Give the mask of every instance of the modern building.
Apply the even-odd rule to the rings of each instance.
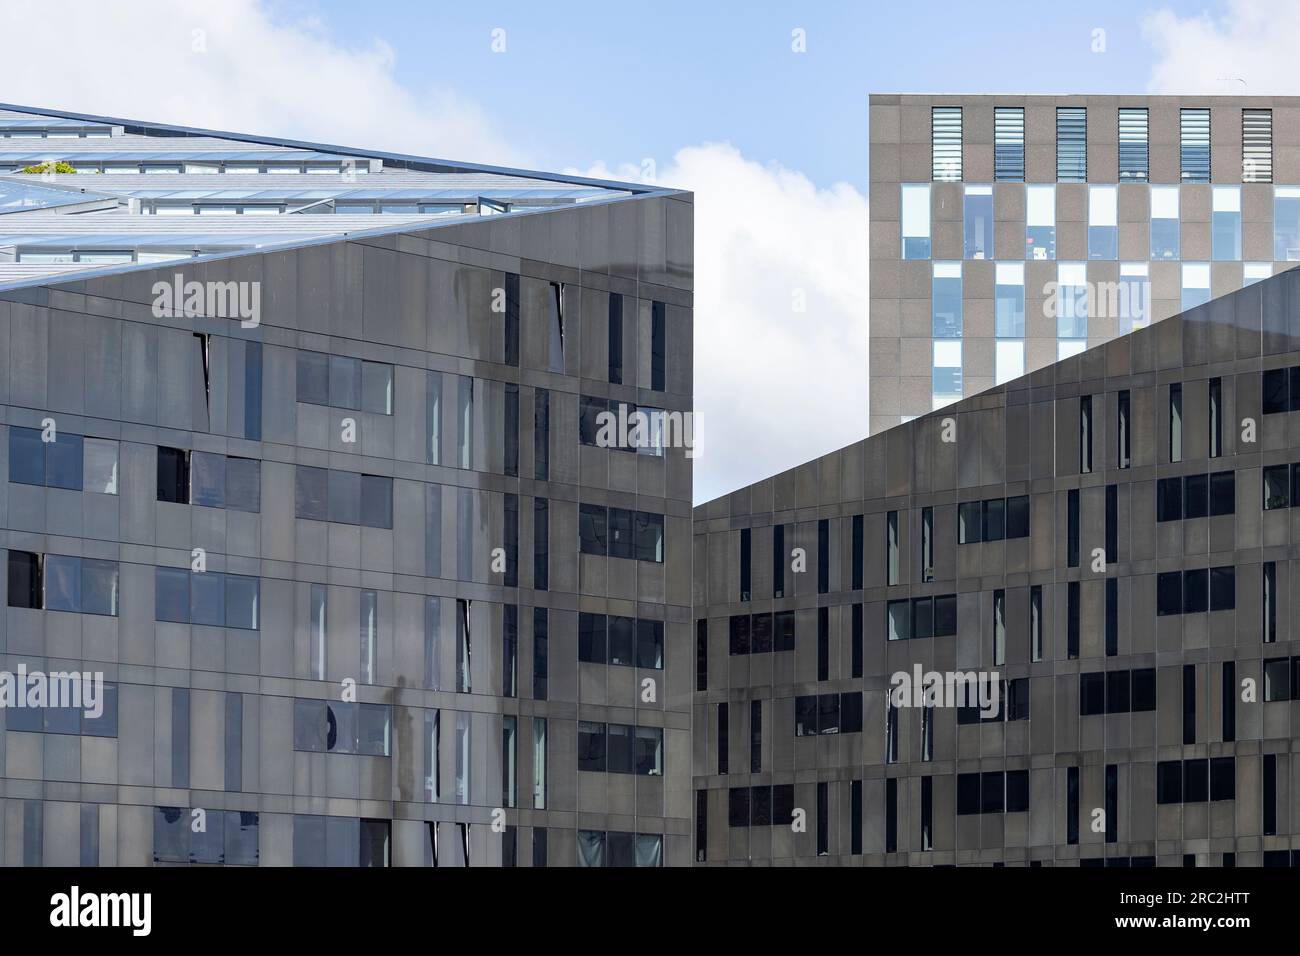
[[[870,430],[872,434],[1242,287],[1300,260],[1300,97],[945,95],[878,94],[870,97]]]
[[[690,777],[691,659],[691,460],[657,438],[667,418],[692,409],[692,196],[679,191],[14,106],[0,107],[0,517],[7,570],[0,670],[32,676],[76,671],[103,676],[102,706],[0,706],[1,857],[7,865],[684,865],[693,861]],[[614,448],[590,436],[598,414],[638,412],[649,428]]]
[[[705,864],[968,865],[1288,865],[1299,856],[1295,702],[1300,696],[1300,633],[1293,613],[1300,490],[1300,272],[1292,269],[1057,361],[695,509],[696,690],[694,755],[697,860]],[[947,696],[950,675],[967,675],[983,697]]]

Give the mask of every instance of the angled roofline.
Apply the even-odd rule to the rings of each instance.
[[[663,187],[565,175],[554,173],[455,161],[305,141],[143,121],[19,105],[0,102],[0,110],[77,120],[98,124],[123,127],[127,133],[179,137],[202,136],[297,149],[302,149],[379,159],[398,167],[439,173],[472,172],[511,176],[621,190],[638,194],[653,194],[668,191]]]

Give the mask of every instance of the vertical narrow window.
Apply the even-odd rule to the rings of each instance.
[[[1118,580],[1112,577],[1105,580],[1105,656],[1118,656]]]
[[[863,604],[853,604],[851,612],[851,659],[851,678],[862,678],[864,673],[863,622]]]
[[[784,598],[785,559],[785,549],[784,545],[785,533],[785,525],[779,524],[773,527],[773,548],[772,557],[773,587],[773,598]]]
[[[751,773],[760,773],[762,769],[762,700],[753,700],[750,706],[750,755]]]
[[[425,574],[430,577],[441,577],[442,527],[442,487],[435,484],[427,484],[425,490]]]
[[[1184,745],[1196,743],[1196,667],[1192,663],[1183,666],[1182,681],[1182,719],[1183,741]]]
[[[1105,769],[1105,843],[1117,843],[1118,799],[1118,766],[1114,764],[1106,764]]]
[[[995,165],[994,174],[995,181],[1004,182],[1023,182],[1025,177],[1025,154],[1024,111],[1023,107],[995,107],[994,114],[994,161]]]
[[[1180,308],[1185,311],[1209,302],[1211,286],[1211,269],[1209,264],[1204,262],[1184,262],[1181,267],[1181,295]]]
[[[1222,665],[1222,735],[1225,742],[1235,742],[1235,717],[1237,696],[1236,692],[1235,661],[1225,661]]]
[[[425,597],[424,617],[424,629],[425,689],[441,690],[440,646],[441,620],[441,599],[435,596]]]
[[[1024,263],[1014,262],[996,262],[995,267],[995,333],[998,338],[1023,338],[1025,334],[1025,304]]]
[[[550,390],[539,388],[534,392],[534,472],[536,480],[549,480],[550,440]]]
[[[518,605],[508,604],[502,606],[502,697],[513,698],[517,696],[518,642]]]
[[[1182,461],[1183,457],[1182,387],[1181,383],[1173,383],[1169,385],[1168,400],[1169,425],[1168,440],[1169,461],[1173,463]]]
[[[1213,458],[1222,457],[1222,378],[1216,377],[1209,380],[1208,391],[1208,425],[1209,457]]]
[[[817,678],[820,681],[829,680],[829,608],[818,608]]]
[[[1026,190],[1026,247],[1025,258],[1033,260],[1055,260],[1056,216],[1056,204],[1055,185],[1027,185]]]
[[[1068,489],[1067,494],[1067,567],[1079,567],[1080,531],[1080,501],[1078,489]]]
[[[931,325],[933,338],[960,338],[962,333],[963,309],[962,263],[958,262],[937,262],[932,265]]]
[[[322,584],[311,584],[309,609],[310,613],[309,633],[311,674],[311,679],[324,680],[326,673],[326,660],[327,634],[326,630],[327,596],[327,587]]]
[[[1150,213],[1150,258],[1154,260],[1177,260],[1180,255],[1180,191],[1178,186],[1153,186],[1149,189]]]
[[[830,538],[829,519],[819,519],[818,527],[818,594],[827,594],[829,590],[830,554]]]
[[[547,805],[547,774],[548,762],[547,733],[548,727],[546,718],[534,716],[532,720],[533,730],[533,809],[545,809]]]
[[[924,851],[933,849],[933,777],[924,775],[921,779],[921,838],[920,849]]]
[[[887,552],[886,556],[887,584],[891,586],[899,583],[899,524],[897,511],[890,511],[887,515]]]
[[[504,452],[503,457],[503,472],[508,477],[518,477],[519,445],[519,386],[512,383],[506,383],[504,390],[503,427]]]
[[[172,787],[180,789],[188,789],[190,777],[190,691],[186,688],[173,688],[171,692],[171,733]]]
[[[1064,183],[1087,183],[1087,115],[1085,107],[1058,107],[1056,113],[1057,139],[1057,181]]]
[[[1263,562],[1262,587],[1262,631],[1264,644],[1276,642],[1277,636],[1277,604],[1276,561]]]
[[[1117,404],[1117,446],[1118,468],[1123,469],[1131,468],[1131,398],[1129,390],[1122,390],[1118,393]]]
[[[1119,175],[1120,182],[1144,182],[1148,180],[1149,170],[1149,119],[1148,108],[1119,108],[1118,145]]]
[[[707,848],[708,790],[696,790],[695,821],[695,839],[696,863],[706,862]]]
[[[1083,474],[1091,473],[1092,469],[1092,395],[1084,395],[1079,398],[1079,471]]]
[[[992,652],[994,665],[1005,664],[1006,654],[1005,591],[1000,589],[993,592],[993,614],[992,631],[993,641]]]
[[[1118,188],[1112,185],[1102,186],[1089,186],[1089,210],[1088,233],[1089,260],[1115,260],[1118,256]]]
[[[547,590],[549,586],[549,501],[545,498],[534,498],[533,561],[533,587],[537,590]]]
[[[458,449],[457,466],[463,469],[471,469],[473,460],[473,403],[474,379],[469,376],[458,376]]]
[[[1030,626],[1031,648],[1031,661],[1036,662],[1043,660],[1043,628],[1042,585],[1032,585],[1030,591]]]
[[[1118,485],[1106,485],[1105,500],[1105,561],[1108,566],[1117,563],[1118,537]]]
[[[362,590],[360,597],[360,619],[359,623],[360,665],[361,681],[366,684],[373,684],[377,682],[378,663],[377,659],[378,651],[377,593],[372,590]]]
[[[852,523],[851,541],[852,545],[851,568],[851,586],[853,590],[862,590],[864,585],[864,515],[853,515]]]
[[[211,398],[210,335],[196,332],[191,334],[195,350],[195,368],[194,385],[196,389],[200,380],[202,384],[202,392],[196,395],[194,403],[194,429],[205,431],[209,429]]]
[[[729,705],[724,702],[717,705],[717,725],[718,729],[717,750],[717,771],[719,775],[725,775],[729,773]]]
[[[850,807],[851,841],[850,852],[855,855],[859,855],[863,852],[862,831],[862,804],[863,792],[862,779],[850,780],[849,795]]]
[[[897,851],[898,807],[898,779],[891,777],[886,779],[886,820],[885,853],[893,853]]]
[[[700,692],[707,690],[708,680],[708,650],[707,619],[701,618],[696,621],[696,689]]]
[[[1076,581],[1067,582],[1067,659],[1075,659],[1079,658],[1080,636],[1080,583]]]
[[[933,760],[934,704],[923,704],[921,718],[921,761],[928,761]]]
[[[1180,180],[1184,183],[1208,183],[1210,179],[1210,110],[1206,108],[1182,108],[1180,112]]]
[[[937,181],[958,182],[962,180],[962,111],[960,107],[932,107],[932,180]]]
[[[929,259],[931,255],[931,205],[930,188],[929,184],[902,184],[901,189],[901,224],[902,258],[906,260],[920,260]]]
[[[470,758],[471,738],[470,713],[455,713],[455,730],[456,738],[454,775],[454,790],[457,804],[469,804],[470,789]]]
[[[964,258],[986,260],[993,258],[993,191],[990,185],[969,185],[964,188],[963,215],[963,236]]]
[[[823,856],[828,855],[829,839],[828,840],[829,819],[828,782],[818,782],[817,787],[817,856]]]
[[[426,429],[428,437],[426,451],[426,463],[436,465],[441,463],[442,374],[431,371],[426,375]]]
[[[249,341],[244,344],[244,437],[250,440],[261,441],[262,435],[262,343]]]
[[[1242,109],[1242,183],[1272,183],[1273,176],[1272,109]]]
[[[1300,261],[1300,186],[1274,186],[1274,241],[1275,245],[1274,260],[1279,261]]]
[[[935,574],[934,549],[933,516],[933,507],[923,507],[921,513],[921,582],[926,583],[933,582]]]
[[[470,670],[471,644],[470,621],[471,602],[466,599],[456,599],[456,677],[455,692],[460,693],[470,693]]]
[[[898,717],[899,711],[891,696],[887,696],[886,705],[886,763],[894,763],[898,762]]]
[[[740,601],[745,602],[751,600],[751,529],[745,528],[740,530],[740,559],[739,563],[740,577]]]
[[[1277,801],[1276,754],[1263,754],[1262,778],[1263,804],[1263,835],[1276,835],[1277,829]]]
[[[517,807],[517,728],[518,718],[513,715],[502,715],[502,755],[501,759],[502,781],[502,806],[508,808]]]
[[[502,584],[507,587],[518,587],[519,504],[517,495],[508,493],[503,495],[503,538],[505,557],[505,565]]]
[[[79,809],[80,835],[80,867],[87,868],[99,866],[99,804],[82,804]]]
[[[506,274],[504,281],[505,304],[504,327],[504,364],[514,367],[519,367],[520,317],[520,277],[516,274]]]
[[[1066,816],[1068,845],[1077,845],[1079,841],[1079,767],[1067,767],[1067,805]]]
[[[551,282],[549,286],[548,305],[548,347],[549,369],[555,372],[563,373],[565,369],[564,346],[564,309],[565,287],[563,283]]]
[[[666,304],[659,301],[653,301],[651,312],[651,390],[662,392],[666,390]]]
[[[440,755],[440,710],[425,710],[424,715],[424,753],[426,774],[425,779],[425,793],[427,802],[438,802],[440,795],[440,770],[441,766]]]
[[[1212,186],[1211,252],[1213,261],[1236,261],[1242,258],[1242,225],[1241,192],[1240,186]]]
[[[535,607],[533,613],[533,700],[546,700],[548,696],[549,664],[549,612],[547,608]]]
[[[608,381],[613,384],[623,384],[623,295],[611,292],[608,296]]]

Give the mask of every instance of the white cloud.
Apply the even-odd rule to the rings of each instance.
[[[1164,8],[1143,19],[1143,35],[1156,53],[1148,87],[1152,92],[1254,95],[1294,94],[1300,90],[1300,76],[1295,69],[1295,38],[1300,31],[1300,3],[1265,3],[1258,0],[1231,0],[1217,16],[1206,13],[1184,17]]]
[[[9,0],[0,6],[0,36],[7,38],[0,62],[0,101],[184,125],[370,147],[493,164],[528,164],[516,146],[507,143],[475,104],[448,89],[409,90],[395,79],[393,49],[376,39],[349,49],[328,38],[315,20],[276,21],[263,4],[252,0],[132,0],[125,4],[95,0],[65,0],[57,5],[31,0]]]
[[[695,192],[695,408],[700,420],[703,447],[694,464],[695,501],[703,502],[863,438],[867,433],[867,322],[868,210],[866,196],[846,183],[820,190],[799,172],[746,159],[730,144],[706,144],[680,149],[668,168],[658,170],[658,183]],[[630,165],[611,170],[600,163],[584,174],[628,181],[642,180],[642,168]],[[795,311],[801,295],[805,311]]]

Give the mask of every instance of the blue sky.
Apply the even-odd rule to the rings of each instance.
[[[536,161],[550,168],[582,167],[601,159],[612,165],[653,157],[662,167],[683,144],[728,140],[747,157],[799,170],[821,187],[840,180],[866,187],[866,96],[870,91],[1043,92],[1127,92],[1147,89],[1153,56],[1140,22],[1156,6],[1111,0],[1071,5],[1037,2],[891,4],[851,2],[711,4],[676,0],[652,4],[493,2],[458,3],[277,0],[272,9],[286,20],[316,15],[330,38],[344,47],[381,40],[395,51],[394,75],[409,88],[447,87],[476,102]],[[1206,4],[1159,3],[1186,18],[1207,8]],[[806,29],[807,53],[791,53],[791,29]],[[490,51],[491,30],[506,30],[506,53]],[[1105,29],[1106,53],[1091,52],[1093,28]]]

